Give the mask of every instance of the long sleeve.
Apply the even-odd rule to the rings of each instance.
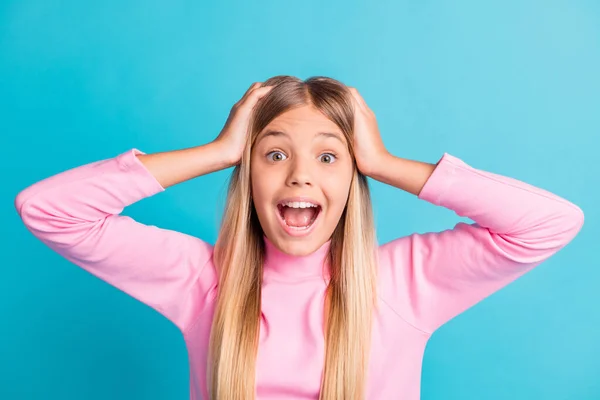
[[[39,181],[19,192],[15,199],[15,207],[26,228],[46,245],[71,262],[156,310],[174,323],[181,331],[185,330],[212,299],[217,280],[212,261],[213,249],[211,245],[195,237],[178,232],[140,223],[127,216],[119,215],[126,206],[165,190],[135,155],[144,153],[136,149],[131,149],[115,157],[76,167]]]
[[[457,157],[444,153],[419,195],[419,199],[453,210],[458,216],[470,218],[474,223],[459,222],[453,228],[438,232],[416,233],[393,240],[379,247],[379,251],[382,288],[385,301],[401,317],[415,327],[427,333],[432,333],[443,324],[535,267],[564,247],[575,237],[583,225],[584,215],[578,206],[552,193],[512,178],[473,168]]]

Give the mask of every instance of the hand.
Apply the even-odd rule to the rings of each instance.
[[[232,165],[237,165],[240,161],[247,141],[249,124],[251,115],[258,100],[268,93],[274,86],[266,86],[262,87],[262,82],[254,82],[239,101],[234,104],[229,115],[224,127],[214,142],[219,144],[224,149],[227,158]]]
[[[355,158],[359,171],[363,174],[369,176],[375,170],[375,166],[379,163],[389,154],[384,145],[381,137],[375,115],[355,88],[349,87],[352,96],[354,107],[354,148]]]

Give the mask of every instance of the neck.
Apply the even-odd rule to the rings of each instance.
[[[329,274],[328,267],[329,269],[328,256],[331,243],[331,239],[327,241],[313,252],[307,255],[299,256],[291,255],[282,251],[276,246],[263,234],[265,245],[265,251],[264,272],[266,276],[274,277],[279,280],[284,280],[288,281],[314,277],[327,277]]]

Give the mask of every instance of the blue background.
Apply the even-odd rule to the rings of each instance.
[[[398,156],[435,163],[447,151],[475,167],[511,176],[554,192],[582,207],[587,219],[582,231],[569,245],[545,263],[435,331],[427,347],[423,364],[422,399],[439,399],[600,399],[600,270],[595,248],[600,234],[597,209],[600,120],[600,3],[596,1],[306,1],[300,2],[66,1],[3,1],[0,6],[0,139],[2,249],[0,399],[187,399],[189,392],[187,353],[178,329],[155,311],[74,266],[44,246],[23,227],[12,204],[17,193],[33,182],[78,165],[114,156],[134,146],[148,153],[204,144],[216,138],[232,106],[252,83],[281,73],[299,76],[328,75],[357,88],[377,115],[385,146]],[[124,212],[140,221],[193,234],[214,244],[230,169],[188,181],[131,206]],[[445,229],[462,220],[452,212],[422,201],[398,189],[371,180],[380,243],[408,233]]]

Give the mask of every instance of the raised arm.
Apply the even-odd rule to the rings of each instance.
[[[232,166],[238,162],[246,140],[248,120],[254,105],[268,90],[254,84],[233,108],[223,130],[214,141],[206,145],[168,152],[146,154],[136,149],[131,149],[115,157],[80,166],[57,174],[35,183],[21,191],[15,198],[15,207],[27,229],[45,244],[68,260],[140,301],[154,308],[170,320],[183,332],[215,297],[214,291],[218,281],[215,267],[212,261],[213,247],[201,239],[175,231],[142,224],[120,213],[129,205],[163,191],[168,187],[192,178]]]
[[[212,246],[198,238],[175,231],[142,224],[121,213],[127,205],[166,190],[138,158],[146,155],[164,181],[171,182],[184,175],[197,176],[215,169],[219,150],[217,146],[208,145],[177,152],[165,153],[161,156],[147,155],[136,149],[129,150],[115,157],[76,167],[37,182],[21,191],[15,198],[15,207],[27,229],[45,244],[68,260],[158,311],[183,330],[209,299],[216,282],[216,275],[211,262]],[[190,169],[191,164],[179,163],[177,157],[181,154],[183,158],[196,156],[196,172]]]
[[[355,114],[354,131],[354,143],[357,166],[366,175],[414,194],[421,199],[454,211],[457,215],[472,219],[475,224],[457,223],[453,229],[401,237],[379,247],[380,294],[386,302],[398,315],[418,329],[430,334],[447,321],[540,264],[569,243],[581,229],[584,219],[582,210],[574,204],[550,192],[515,179],[473,168],[458,158],[445,152],[436,165],[392,156],[383,144],[374,114],[355,88],[351,88]]]
[[[452,318],[506,285],[544,261],[568,244],[581,229],[584,219],[583,211],[574,204],[550,192],[512,178],[473,168],[457,157],[445,153],[420,191],[418,198],[454,211],[457,215],[472,219],[476,223],[470,224],[459,222],[451,229],[402,237],[382,245],[379,253],[384,295],[389,305],[401,316],[416,327],[430,333]],[[388,181],[406,180],[406,171],[401,168],[406,162],[398,161],[388,164]]]

